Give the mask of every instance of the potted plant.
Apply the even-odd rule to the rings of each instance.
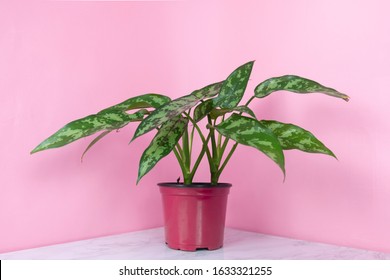
[[[231,184],[219,182],[220,177],[238,144],[250,146],[262,152],[278,165],[285,177],[284,150],[295,149],[311,153],[321,153],[335,157],[334,153],[329,149],[310,132],[298,126],[271,120],[260,120],[248,106],[254,99],[263,98],[276,91],[287,91],[304,94],[318,92],[348,101],[348,96],[335,90],[308,79],[293,75],[289,75],[270,78],[257,85],[251,98],[243,105],[239,105],[247,86],[254,62],[252,61],[237,68],[224,80],[196,90],[189,94],[173,100],[166,96],[158,94],[146,94],[130,98],[123,102],[105,109],[95,114],[70,122],[38,145],[31,153],[63,146],[81,138],[100,132],[98,136],[89,144],[82,156],[94,145],[106,135],[133,122],[140,122],[131,141],[153,130],[158,131],[142,155],[139,164],[137,183],[163,158],[173,151],[181,169],[183,182],[160,183],[164,209],[166,242],[170,248],[193,251],[200,248],[215,249],[222,248],[227,198]],[[201,161],[206,158],[210,172],[210,181],[206,183],[192,182]],[[194,158],[193,142],[197,139],[201,140],[201,149]],[[234,145],[228,145],[228,141],[233,141]]]

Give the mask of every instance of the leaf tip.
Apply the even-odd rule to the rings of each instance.
[[[39,144],[38,146],[34,148],[34,149],[30,151],[30,155],[34,154],[40,151],[41,151]]]
[[[286,172],[284,168],[282,169],[283,173],[283,183],[285,183],[286,179]]]
[[[330,156],[336,159],[337,160],[339,159],[337,157],[329,148],[325,147],[326,148],[326,152],[324,152],[322,153]]]
[[[131,144],[137,137],[138,139],[139,134],[138,136],[136,131],[132,138],[129,142],[128,144]]]

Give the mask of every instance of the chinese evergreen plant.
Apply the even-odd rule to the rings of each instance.
[[[224,169],[235,151],[238,143],[256,148],[267,156],[277,164],[285,175],[285,167],[283,150],[296,149],[306,152],[326,154],[335,157],[334,153],[329,149],[310,132],[296,125],[284,123],[273,120],[260,120],[248,106],[254,99],[266,97],[273,92],[283,90],[303,94],[318,92],[348,101],[348,96],[333,89],[322,85],[312,80],[293,75],[288,75],[267,79],[256,86],[253,96],[243,105],[239,105],[247,86],[254,62],[252,61],[239,67],[224,80],[207,86],[174,100],[160,94],[146,94],[130,98],[123,102],[86,117],[70,122],[37,146],[31,153],[63,146],[84,137],[101,132],[88,146],[83,155],[97,142],[112,131],[116,131],[132,122],[140,122],[131,141],[155,129],[157,133],[142,155],[140,160],[137,183],[145,175],[163,158],[173,151],[181,168],[185,184],[191,184],[201,161],[206,156],[209,166],[211,176],[210,181],[212,185],[216,185]],[[201,150],[192,162],[195,131],[202,142]],[[200,128],[200,122],[204,117],[207,121],[206,127]],[[235,142],[233,146],[227,146],[230,140]]]

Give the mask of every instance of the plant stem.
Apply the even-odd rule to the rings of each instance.
[[[191,117],[191,116],[186,113],[184,113],[188,119],[192,122],[199,135],[202,141],[203,145],[202,151],[204,149],[205,149],[208,160],[210,167],[210,172],[213,174],[218,172],[218,168],[216,167],[211,154],[208,146],[208,142],[211,136],[210,133],[212,132],[209,132],[208,138],[207,142],[201,130],[195,121]]]
[[[220,155],[218,159],[218,166],[220,166],[220,163],[222,159],[224,153],[228,143],[230,139],[226,137],[220,150]]]
[[[230,159],[236,149],[238,145],[238,142],[236,142],[231,149],[229,153],[223,163],[221,167],[218,171],[218,177],[219,177]],[[225,138],[225,140],[222,147],[220,152],[220,156],[218,159],[218,168],[219,166],[226,148],[229,141],[229,138]],[[257,96],[252,96],[245,104],[245,106],[248,106],[256,97]],[[242,113],[238,114],[241,115],[242,115]]]
[[[221,149],[222,135],[218,133],[218,141],[217,143],[218,151],[222,150]]]
[[[245,106],[248,106],[251,102],[251,100],[252,102],[255,97],[256,99],[256,96],[253,96],[246,102]],[[241,112],[241,114],[242,114],[242,113]]]
[[[217,147],[218,145],[218,150],[221,151],[221,150],[222,134],[218,133],[218,140]],[[221,123],[222,122],[225,120],[225,115],[223,115]],[[215,126],[216,124],[216,119],[214,125]]]
[[[179,153],[182,159],[183,157],[183,151],[179,143],[177,143],[176,146],[177,150]]]
[[[216,156],[215,160],[217,168],[219,167],[219,159],[218,161],[220,153],[221,139],[221,134],[219,134],[215,136],[216,142]],[[212,127],[214,128],[216,125],[216,123],[217,119],[214,119]],[[214,133],[215,135],[215,130]]]
[[[182,137],[183,152],[184,158],[183,156],[183,160],[186,166],[187,170],[191,169],[190,168],[190,160],[191,162],[190,156],[189,141],[188,128],[186,128]]]
[[[193,141],[194,136],[195,126],[193,125],[191,132],[189,142],[190,140],[189,144],[190,158],[192,158]]]
[[[213,159],[217,159],[218,154],[217,153],[217,148],[215,136],[215,133],[211,118],[209,115],[207,116],[208,120],[209,128],[210,132],[209,132],[211,136],[212,152]]]
[[[208,115],[207,118],[208,118],[209,130],[210,130],[209,133],[211,138],[212,150],[212,159],[214,168],[210,170],[211,176],[211,183],[212,185],[216,185],[218,182],[218,151],[216,143],[215,134],[215,130],[213,126],[212,127],[212,123],[210,115]]]
[[[195,174],[201,161],[203,157],[206,152],[207,146],[210,139],[210,134],[209,134],[206,140],[206,144],[204,144],[200,153],[196,161],[190,174],[191,181],[192,181]]]
[[[184,183],[186,184],[188,183],[186,177],[187,172],[183,161],[177,148],[175,147],[173,150],[176,157],[178,161],[182,172]]]
[[[238,142],[236,142],[233,146],[223,163],[221,167],[218,171],[218,179],[219,177],[223,171],[228,162],[236,149],[238,145]]]

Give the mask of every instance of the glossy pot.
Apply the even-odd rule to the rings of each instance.
[[[221,183],[215,186],[205,183],[195,183],[188,185],[173,183],[158,183],[162,197],[165,226],[165,239],[166,243],[170,248],[175,249],[189,251],[194,251],[198,249],[204,249],[213,250],[223,247],[223,242],[226,212],[227,200],[231,185],[227,183]]]

